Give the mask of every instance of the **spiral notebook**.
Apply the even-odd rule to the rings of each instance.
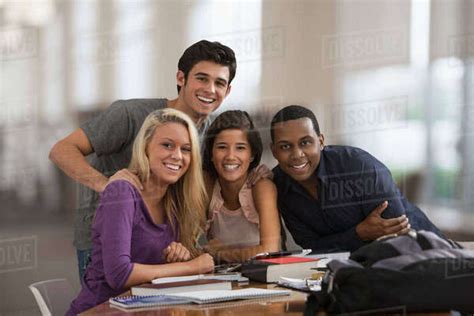
[[[130,296],[114,297],[109,299],[110,304],[124,308],[138,308],[142,307],[165,306],[170,305],[187,304],[192,302],[186,299],[181,298],[171,297],[167,295],[157,295],[155,296]]]
[[[204,304],[220,302],[243,299],[249,299],[262,298],[286,295],[290,295],[292,291],[288,290],[275,290],[271,289],[249,288],[237,290],[213,290],[190,292],[185,292],[167,295],[168,297],[184,299],[198,304]]]

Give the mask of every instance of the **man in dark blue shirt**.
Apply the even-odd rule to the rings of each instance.
[[[397,188],[387,167],[370,154],[358,148],[346,146],[324,146],[324,136],[320,132],[318,123],[313,113],[308,109],[300,106],[292,105],[280,110],[274,117],[271,123],[272,151],[279,164],[273,169],[275,182],[278,190],[278,206],[284,220],[296,243],[305,248],[309,248],[315,251],[335,251],[340,250],[353,251],[368,242],[388,234],[405,234],[411,229],[432,231],[442,236],[440,232],[419,208],[409,203]]]

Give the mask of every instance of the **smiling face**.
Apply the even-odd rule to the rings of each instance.
[[[212,150],[212,160],[217,173],[221,181],[234,182],[244,182],[247,177],[249,166],[252,160],[252,156],[251,147],[248,141],[246,133],[239,129],[228,129],[220,132],[215,138]]]
[[[181,176],[185,174],[189,167],[191,159],[191,143],[187,127],[180,123],[168,122],[156,128],[152,137],[146,149],[150,167],[151,179],[158,182],[162,185],[168,185],[177,182]]]
[[[181,110],[190,116],[195,120],[208,115],[219,107],[230,91],[229,78],[229,68],[225,66],[209,61],[200,61],[190,70],[187,79],[182,71],[178,71],[177,78],[177,84],[181,87],[178,98],[182,106]]]
[[[322,134],[318,136],[313,127],[312,121],[308,118],[302,118],[278,123],[274,124],[274,142],[272,145],[272,151],[273,155],[278,162],[281,169],[295,180],[303,184],[310,180],[318,166],[320,161],[320,156],[324,143],[324,138]]]

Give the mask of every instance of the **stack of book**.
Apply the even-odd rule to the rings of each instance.
[[[303,256],[294,255],[288,256],[280,256],[272,255],[267,258],[263,257],[252,259],[242,265],[242,274],[250,279],[249,280],[267,283],[277,283],[281,277],[300,279],[310,278],[316,269],[325,269],[328,262],[334,259],[347,259],[351,253],[348,252],[340,252],[336,253],[331,253]]]
[[[275,283],[283,276],[291,278],[297,278],[301,279],[310,276],[312,272],[312,268],[316,268],[319,258],[294,257],[288,256],[278,258],[258,259],[252,260],[242,265],[242,274],[250,279],[250,280],[267,283]]]

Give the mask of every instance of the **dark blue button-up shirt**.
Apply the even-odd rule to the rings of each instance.
[[[317,179],[317,199],[313,198],[301,185],[281,170],[278,166],[273,169],[274,175],[274,180],[278,190],[278,207],[287,227],[297,244],[304,248],[309,248],[315,251],[353,251],[366,243],[357,236],[356,226],[361,222],[379,205],[384,201],[388,200],[388,206],[382,214],[383,218],[394,218],[406,213],[412,228],[418,230],[422,229],[432,231],[442,236],[440,232],[429,220],[421,210],[407,201],[395,184],[388,168],[374,157],[362,149],[346,146],[326,146],[322,152],[320,162],[316,171]]]

